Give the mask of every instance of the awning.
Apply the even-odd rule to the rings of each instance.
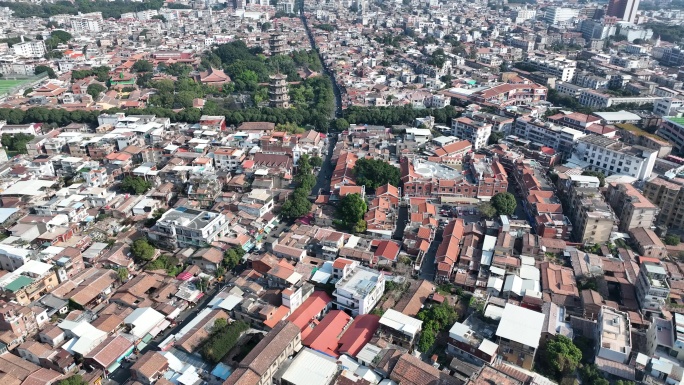
[[[162,331],[169,327],[171,323],[170,321],[165,319],[165,320],[158,325],[149,332],[149,334],[152,338],[152,336],[156,336]],[[144,342],[150,342],[148,341],[150,340],[146,341],[143,339]]]
[[[179,274],[178,274],[176,278],[179,280],[186,281],[192,278],[193,276],[191,273],[187,272],[183,272]]]
[[[120,362],[116,362],[114,363],[108,367],[107,368],[107,372],[110,373],[111,373],[117,370],[121,365],[121,363]]]
[[[147,343],[153,338],[153,335],[150,333],[146,334],[142,339],[142,342]]]
[[[142,351],[148,344],[144,342],[141,341],[136,347],[138,351]]]

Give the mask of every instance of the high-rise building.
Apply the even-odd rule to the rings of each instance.
[[[639,5],[640,0],[610,0],[608,5],[607,12],[607,16],[614,16],[619,18],[624,21],[634,23]]]

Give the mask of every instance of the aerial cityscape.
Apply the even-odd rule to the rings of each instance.
[[[0,385],[684,385],[684,0],[204,0],[0,0]]]

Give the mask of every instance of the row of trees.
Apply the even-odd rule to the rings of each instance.
[[[298,164],[298,169],[296,174],[294,180],[298,187],[294,191],[290,197],[285,201],[282,207],[281,213],[285,218],[295,219],[303,216],[310,212],[312,204],[308,197],[316,183],[316,178],[312,173],[314,165],[320,166],[320,162],[314,158],[310,158],[306,153],[300,157]]]
[[[0,7],[8,7],[14,12],[13,16],[21,18],[37,17],[46,18],[61,14],[71,14],[95,12],[102,12],[104,18],[120,18],[122,13],[133,12],[153,9],[157,10],[161,8],[164,2],[163,0],[151,0],[143,2],[134,2],[122,0],[107,1],[107,0],[77,0],[73,1],[57,1],[53,3],[44,2],[40,3],[11,2],[7,1],[0,2]]]
[[[387,126],[392,125],[408,124],[412,125],[416,118],[424,117],[430,115],[434,117],[436,123],[445,124],[450,125],[453,118],[457,118],[460,114],[452,105],[441,109],[417,109],[410,106],[386,107],[362,107],[352,106],[344,110],[344,118],[351,124],[364,124],[383,125]]]

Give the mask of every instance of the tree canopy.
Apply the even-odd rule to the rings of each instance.
[[[80,374],[76,374],[61,380],[58,383],[58,385],[87,385],[87,383]]]
[[[148,181],[141,177],[133,176],[126,176],[123,180],[120,185],[121,190],[128,193],[137,195],[141,195],[148,191],[152,186]]]
[[[665,236],[664,241],[665,244],[671,246],[678,246],[681,241],[680,237],[676,235],[672,234],[669,234]]]
[[[337,208],[337,217],[345,227],[353,231],[358,232],[365,231],[365,225],[364,216],[367,210],[367,205],[363,198],[358,193],[345,195],[340,201]]]
[[[493,218],[496,214],[497,212],[496,208],[490,203],[488,202],[484,202],[479,205],[478,209],[482,216],[489,219]]]
[[[27,154],[27,150],[26,146],[30,141],[34,139],[34,135],[27,134],[21,133],[16,134],[3,134],[1,138],[1,142],[3,147],[4,147],[9,151],[23,154]]]
[[[236,345],[239,340],[241,335],[249,329],[249,324],[243,321],[235,321],[229,324],[226,322],[214,322],[212,333],[208,340],[203,346],[201,352],[203,357],[208,361],[213,363],[217,363]]]
[[[400,173],[399,169],[382,160],[361,158],[356,163],[354,169],[355,178],[358,185],[363,185],[368,189],[375,190],[375,189],[388,183],[394,186],[399,186],[400,178]]]
[[[144,238],[140,238],[135,240],[131,246],[131,253],[137,260],[142,261],[149,261],[153,259],[155,254],[155,248]]]
[[[48,77],[52,79],[54,79],[57,77],[55,71],[50,67],[43,65],[39,65],[34,68],[34,74],[38,75],[43,73],[47,73]]]
[[[153,64],[150,62],[146,60],[139,60],[134,63],[132,67],[133,71],[138,72],[152,72],[153,70]]]
[[[445,330],[450,327],[456,321],[458,316],[454,308],[446,300],[443,303],[426,308],[423,308],[416,316],[419,320],[423,321],[423,328],[420,339],[418,343],[418,347],[421,352],[427,352],[432,346],[436,340],[437,334],[441,331]]]
[[[517,204],[515,197],[513,194],[506,192],[496,194],[492,199],[491,202],[494,207],[499,215],[512,215],[515,211]]]
[[[105,92],[108,89],[102,85],[98,83],[92,83],[88,85],[87,90],[86,92],[93,97],[93,100],[97,100],[101,93]]]
[[[549,366],[559,377],[573,372],[576,370],[582,358],[582,353],[580,349],[574,345],[571,339],[562,335],[556,335],[554,339],[548,341],[545,350],[545,354],[543,356]]]
[[[315,177],[312,173],[311,159],[306,153],[299,158],[297,170],[294,180],[297,186],[294,191],[283,204],[281,211],[282,215],[287,218],[293,219],[301,217],[307,214],[311,209],[312,204],[308,197],[316,183]]]
[[[596,171],[586,170],[582,172],[582,175],[589,176],[594,176],[598,178],[599,180],[599,187],[604,187],[605,185],[605,174],[599,171]]]
[[[112,1],[104,0],[75,0],[74,2],[61,0],[51,3],[46,2],[38,3],[13,2],[5,1],[0,2],[0,7],[8,7],[14,12],[13,16],[21,18],[37,17],[46,18],[61,14],[69,14],[74,15],[79,13],[102,12],[103,19],[114,18],[120,18],[122,13],[155,9],[156,10],[160,9],[165,2],[162,0],[151,0],[143,2],[134,2],[123,0],[116,0]]]
[[[241,247],[235,246],[224,253],[223,265],[228,269],[232,269],[241,263],[242,257],[244,256],[245,252]]]

